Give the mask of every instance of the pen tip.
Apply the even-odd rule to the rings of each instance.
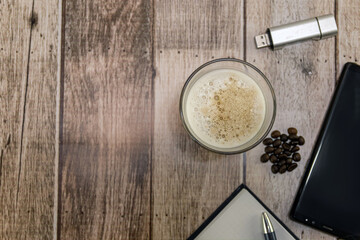
[[[263,212],[262,215],[263,224],[264,228],[264,232],[273,232],[273,230],[274,232],[273,227],[269,218],[266,212]],[[266,231],[265,230],[266,227]]]
[[[266,221],[266,218],[264,212],[262,214],[262,222],[264,233],[267,234],[268,232],[268,225]]]

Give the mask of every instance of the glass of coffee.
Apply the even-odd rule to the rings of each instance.
[[[223,154],[232,154],[244,152],[254,147],[261,142],[270,130],[274,122],[276,113],[276,101],[274,91],[270,83],[263,73],[254,66],[242,60],[226,58],[228,59],[218,59],[205,63],[193,72],[187,80],[182,91],[180,101],[180,113],[183,124],[192,139],[205,148],[212,151]]]

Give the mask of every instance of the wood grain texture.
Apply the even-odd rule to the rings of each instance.
[[[306,144],[302,146],[300,152],[303,158],[299,164],[299,167],[290,173],[273,175],[270,170],[271,163],[262,164],[259,159],[264,150],[262,143],[254,149],[246,153],[247,157],[247,165],[246,174],[248,186],[275,212],[294,233],[302,239],[334,239],[330,236],[302,225],[290,220],[288,215],[313,145],[334,89],[335,81],[335,38],[318,41],[311,41],[286,47],[274,52],[269,49],[256,50],[254,42],[254,36],[264,32],[268,27],[291,22],[334,12],[334,1],[300,1],[266,1],[258,0],[256,1],[247,1],[246,10],[247,27],[246,35],[247,41],[246,60],[260,68],[272,83],[277,97],[277,115],[273,129],[278,129],[284,133],[290,125],[298,128],[299,134],[305,136]]]
[[[183,239],[189,236],[243,180],[301,239],[333,239],[332,237],[289,220],[288,214],[305,166],[339,75],[344,64],[349,61],[359,64],[360,34],[360,2],[355,0],[325,1],[256,0],[246,1],[217,0],[213,1],[165,0],[143,1],[89,0],[68,1],[62,10],[65,15],[65,42],[59,46],[59,4],[59,0],[46,0],[16,1],[0,0],[0,239],[174,239]],[[294,172],[275,176],[270,173],[270,165],[258,162],[264,146],[259,146],[244,155],[223,156],[209,152],[192,141],[182,126],[178,110],[180,92],[187,77],[199,66],[207,61],[222,57],[233,57],[246,60],[260,68],[272,83],[276,91],[278,111],[274,128],[284,131],[290,126],[296,126],[308,142],[301,149],[303,160]],[[337,13],[338,37],[316,42],[306,42],[274,52],[268,49],[255,50],[253,37],[271,26],[333,12]],[[60,169],[57,169],[57,112],[62,113]],[[63,69],[64,75],[63,113],[56,98],[60,93],[57,73]],[[60,46],[64,48],[64,70],[57,61]],[[56,204],[57,172],[60,176],[59,213]],[[60,213],[59,222],[54,221]]]
[[[51,239],[53,235],[55,177],[56,145],[56,111],[57,77],[58,66],[57,61],[58,37],[58,1],[36,0],[38,1],[1,1],[0,6],[1,23],[0,46],[0,86],[0,145],[0,239]]]
[[[150,165],[151,143],[151,81],[152,77],[151,60],[151,36],[152,10],[151,3],[147,1],[89,1],[66,1],[65,32],[64,101],[62,157],[60,165],[61,169],[61,198],[60,239],[148,239],[150,230]]]
[[[337,77],[339,77],[341,73],[343,67],[346,62],[353,62],[360,65],[360,5],[360,1],[350,0],[338,0],[337,3],[337,23],[339,31],[337,38]]]
[[[152,180],[153,184],[152,200],[153,204],[152,219],[152,239],[185,239],[208,217],[243,180],[242,169],[243,162],[241,154],[232,156],[223,156],[209,152],[192,141],[182,125],[179,113],[179,103],[180,93],[187,78],[194,70],[202,64],[215,58],[228,57],[243,58],[243,3],[239,1],[165,1],[155,1],[154,65],[156,73],[154,84],[154,123]]]

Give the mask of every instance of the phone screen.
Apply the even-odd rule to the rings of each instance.
[[[293,217],[316,227],[331,231],[356,236],[360,236],[360,67],[354,64],[348,64],[344,69],[344,71],[326,118],[323,124],[322,129],[312,154],[311,164],[309,165],[308,174],[305,178],[296,202],[293,208]]]

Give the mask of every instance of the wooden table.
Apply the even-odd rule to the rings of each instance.
[[[333,237],[291,221],[288,214],[308,158],[342,67],[348,61],[360,63],[360,1],[353,0],[295,1],[229,0],[205,1],[181,0],[125,1],[77,0],[21,0],[17,1],[1,0],[0,6],[0,239],[183,239],[189,236],[239,184],[245,183],[302,239],[334,239]],[[186,79],[191,72],[206,61],[224,57],[232,57],[246,60],[261,69],[271,82],[276,92],[278,110],[274,128],[284,131],[290,126],[296,126],[307,141],[301,151],[303,158],[298,169],[283,175],[270,174],[269,164],[261,164],[259,160],[263,145],[243,154],[224,156],[208,152],[193,142],[182,127],[178,112],[179,94]],[[267,27],[328,13],[335,13],[339,30],[338,37],[320,41],[311,41],[286,47],[276,52],[266,49],[256,50],[253,36],[264,32]]]

